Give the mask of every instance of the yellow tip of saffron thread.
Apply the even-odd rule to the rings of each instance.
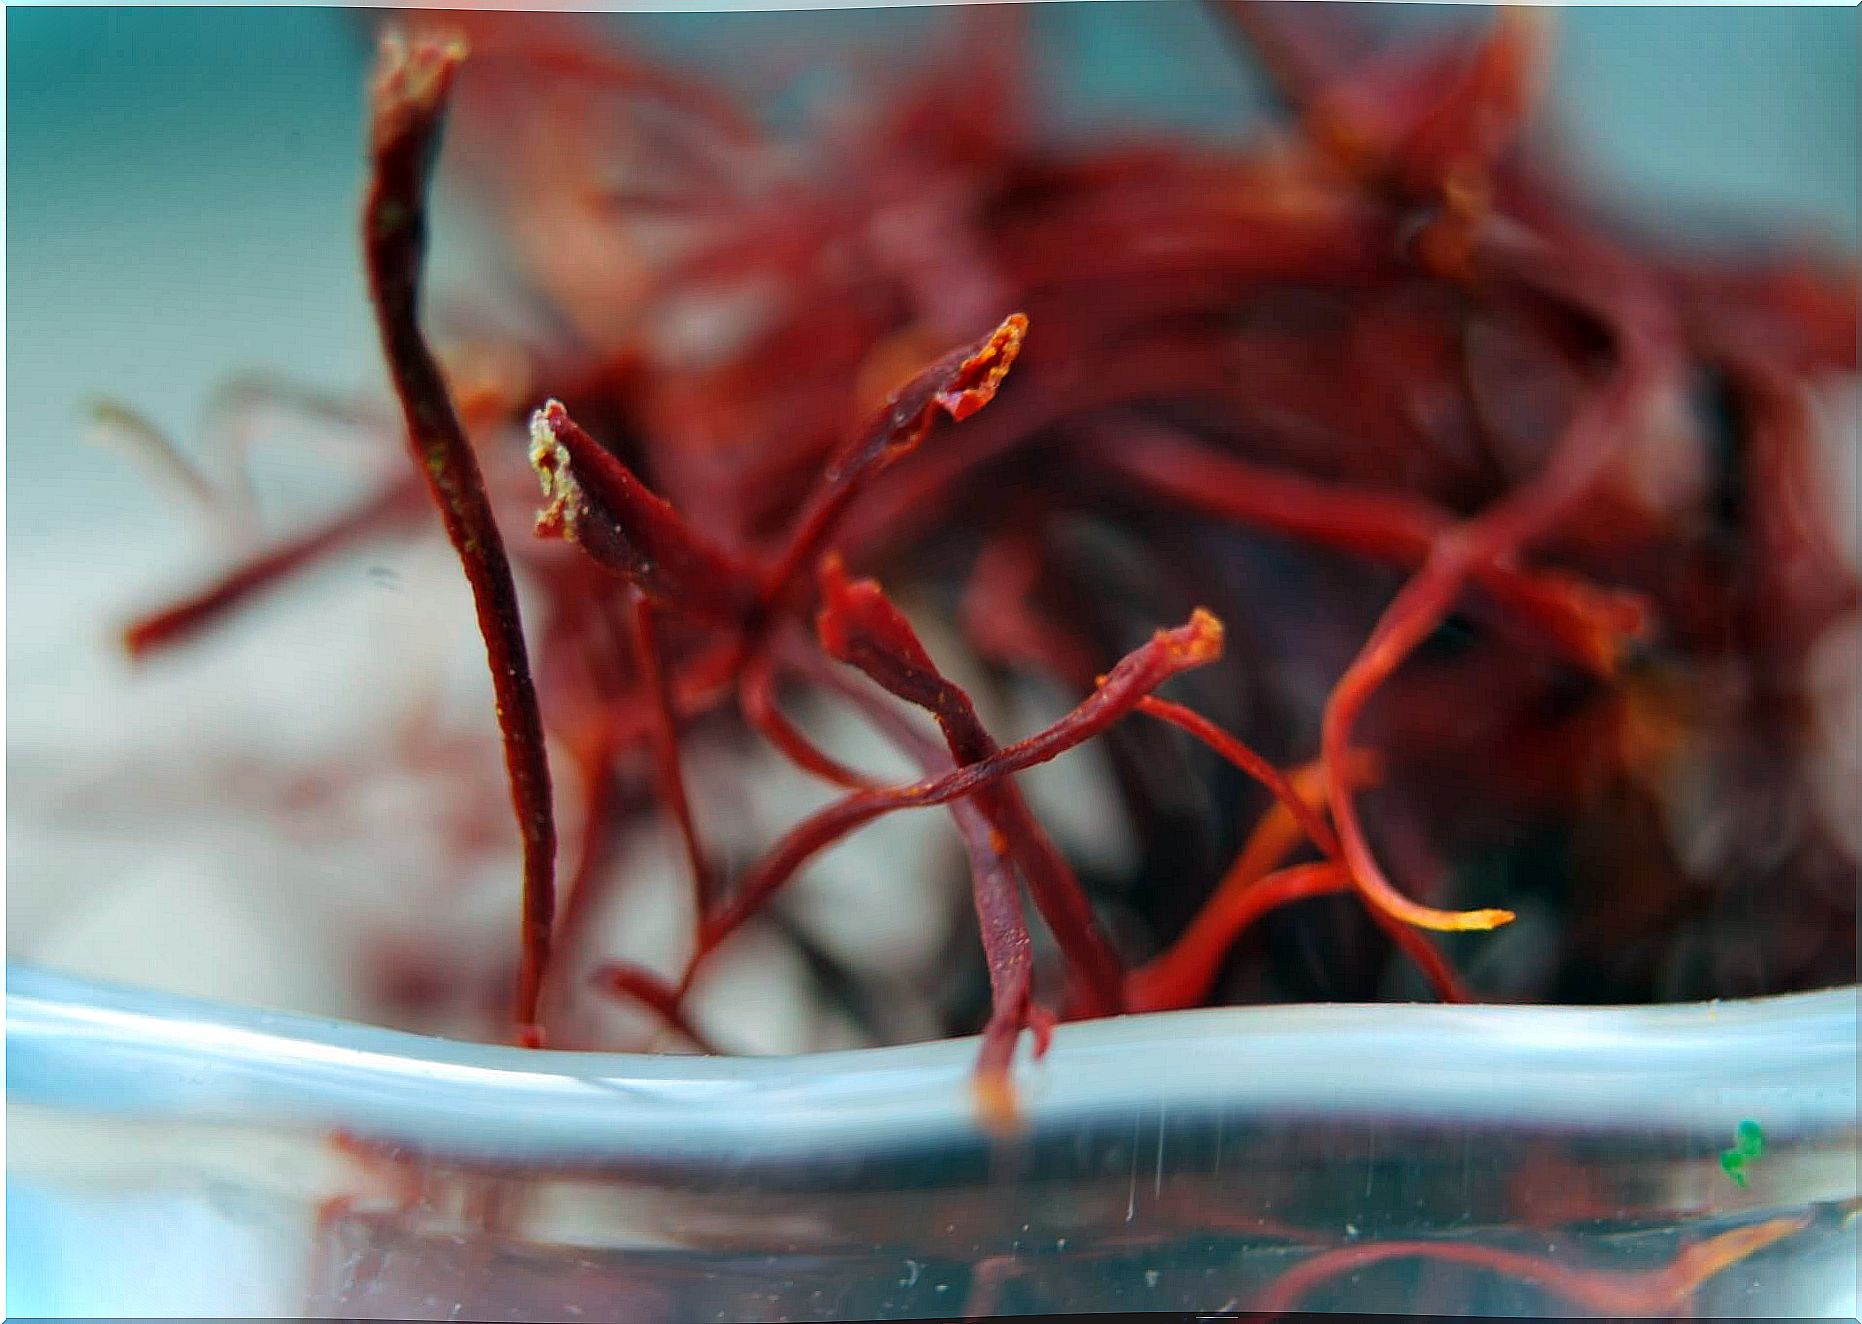
[[[547,504],[537,517],[536,532],[540,537],[558,537],[571,541],[576,538],[576,523],[584,499],[572,472],[569,454],[556,435],[554,423],[567,417],[560,403],[553,400],[532,416],[530,428],[531,445],[529,458]]]
[[[1167,641],[1171,654],[1178,662],[1194,665],[1212,661],[1220,657],[1223,649],[1225,629],[1220,619],[1206,609],[1199,607],[1194,609],[1185,625],[1176,630],[1158,632],[1160,637]]]
[[[1417,927],[1439,932],[1478,932],[1491,931],[1511,922],[1516,918],[1515,912],[1503,909],[1480,909],[1476,910],[1445,912],[1431,912],[1424,917],[1401,917]]]
[[[947,412],[958,421],[968,418],[992,400],[1019,355],[1029,324],[1026,315],[1018,312],[1007,317],[960,367],[958,375],[960,384],[942,393],[940,400]]]
[[[1006,1138],[1020,1131],[1021,1118],[1015,1089],[1007,1074],[977,1075],[973,1081],[973,1092],[980,1121],[985,1131],[997,1138]]]

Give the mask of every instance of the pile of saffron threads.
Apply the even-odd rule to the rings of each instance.
[[[825,851],[887,814],[946,816],[967,861],[976,928],[930,1013],[947,1034],[981,1033],[976,1097],[992,1123],[1013,1119],[1012,1059],[1025,1031],[1039,1053],[1056,1021],[1250,1001],[1380,998],[1618,1003],[1749,995],[1854,981],[1854,857],[1816,788],[1826,758],[1812,668],[1857,615],[1857,579],[1820,504],[1829,404],[1857,372],[1856,268],[1848,257],[1806,250],[1716,253],[1648,239],[1590,202],[1530,133],[1547,70],[1544,20],[1514,10],[1385,42],[1308,9],[1214,4],[1208,21],[1275,93],[1283,114],[1215,136],[1070,134],[1047,126],[1021,6],[964,6],[908,72],[886,67],[815,132],[774,129],[721,87],[652,62],[592,18],[475,14],[383,41],[372,91],[363,253],[385,356],[412,467],[336,519],[266,546],[202,591],[129,626],[135,657],[179,648],[318,560],[440,523],[473,590],[524,858],[511,1022],[486,1033],[552,1045],[552,1021],[587,998],[632,1002],[700,1051],[730,1052],[731,1025],[696,1023],[690,993]],[[466,328],[437,356],[421,320],[431,182],[445,136],[447,169],[496,236],[533,328],[520,336]],[[836,795],[743,858],[727,858],[694,802],[682,753],[699,726],[772,749]],[[590,950],[589,916],[629,879],[615,842],[642,819],[674,825],[692,888],[694,928],[655,969]],[[1122,873],[1068,859],[1017,784],[1017,774],[1100,741],[1136,851]],[[825,703],[850,712],[920,771],[900,784],[823,747],[792,714]],[[959,671],[998,687],[1045,686],[1069,706],[1040,730],[991,731]],[[872,991],[846,969],[821,982],[853,1008]]]

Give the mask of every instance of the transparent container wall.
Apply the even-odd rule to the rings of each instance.
[[[1519,1316],[1851,1316],[1857,1308],[1857,990],[1656,1010],[1351,1005],[1209,1011],[1063,1026],[1046,1060],[1019,1068],[1025,1119],[1015,1136],[991,1138],[973,1120],[969,1041],[778,1060],[527,1053],[169,999],[14,968],[8,982],[10,1313],[675,1321],[900,1319],[1061,1311],[1307,1309]],[[1727,1173],[1742,1122],[1763,1148]]]

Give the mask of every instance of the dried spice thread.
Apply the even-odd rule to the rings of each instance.
[[[748,724],[800,769],[843,789],[852,790],[874,789],[882,785],[879,779],[850,767],[821,749],[789,721],[778,706],[776,692],[777,669],[774,654],[764,650],[746,664],[739,688],[740,707]]]
[[[1132,972],[1127,981],[1127,1000],[1131,1011],[1175,1010],[1198,1005],[1207,995],[1222,959],[1249,926],[1269,911],[1297,900],[1347,891],[1352,887],[1348,871],[1339,863],[1329,861],[1295,866],[1249,881],[1243,888],[1223,889],[1199,912],[1190,929],[1160,957]]]
[[[642,483],[629,467],[576,424],[560,401],[551,400],[533,416],[530,457],[547,503],[535,522],[537,534],[574,542],[597,563],[634,586],[652,602],[682,615],[730,623],[740,622],[756,610],[759,584],[752,566],[698,533],[672,506]]]
[[[1543,44],[1521,19],[1381,47],[1318,11],[1240,7],[1300,123],[1250,145],[1166,136],[1132,147],[1038,135],[1015,52],[976,10],[968,41],[796,154],[707,89],[615,52],[593,27],[462,16],[483,59],[451,121],[544,316],[517,373],[456,392],[501,516],[535,510],[502,443],[543,388],[613,432],[598,444],[549,409],[534,429],[546,535],[574,536],[594,562],[528,541],[513,548],[544,614],[534,643],[555,737],[577,762],[585,829],[557,946],[593,954],[592,915],[628,821],[658,808],[680,817],[666,772],[691,727],[739,723],[811,775],[880,801],[897,792],[812,743],[777,707],[779,682],[842,694],[880,731],[905,714],[801,635],[828,547],[931,605],[951,602],[951,568],[975,564],[956,622],[967,645],[1027,680],[1085,692],[1106,655],[1180,585],[1237,621],[1242,665],[1204,692],[1245,735],[1320,724],[1319,791],[1292,773],[1309,819],[1277,800],[1213,888],[1188,873],[1105,898],[1140,924],[1194,916],[1171,950],[1117,982],[1140,1003],[1209,997],[1219,965],[1272,898],[1336,884],[1340,858],[1370,916],[1449,998],[1455,977],[1416,920],[1493,923],[1506,914],[1417,907],[1378,870],[1371,837],[1517,893],[1510,868],[1466,868],[1544,834],[1609,842],[1570,870],[1571,917],[1533,997],[1563,987],[1576,946],[1612,1000],[1652,997],[1675,953],[1656,930],[1688,897],[1774,879],[1734,848],[1724,865],[1692,863],[1690,817],[1749,812],[1740,787],[1698,809],[1679,802],[1650,771],[1689,742],[1739,749],[1806,711],[1805,659],[1829,626],[1857,607],[1857,581],[1813,502],[1817,391],[1856,366],[1854,267],[1790,253],[1737,264],[1616,239],[1555,168],[1522,148]],[[949,749],[985,744],[944,704],[959,742],[896,740],[924,777],[983,776],[943,802],[964,835],[979,914],[1026,858],[1058,879],[1068,867],[988,822],[1014,789],[991,756],[957,770]],[[1148,859],[1184,821],[1180,757],[1155,758],[1157,734],[1136,729],[1107,749],[1127,820]],[[1411,574],[1320,713],[1306,672],[1348,619],[1368,562]],[[710,939],[779,888],[790,836],[702,912],[699,950],[679,982],[640,986],[675,1014]],[[300,566],[383,522],[288,556],[148,634],[148,649],[186,637]],[[785,291],[692,356],[665,332],[731,289]],[[1380,696],[1388,823],[1360,822],[1354,729]],[[1845,862],[1822,829],[1805,826],[1775,852],[1796,879],[1819,879]],[[1005,383],[1027,325],[1019,314],[952,355],[934,352],[1007,308],[1026,308],[1053,339]],[[1854,974],[1826,945],[1762,964],[1783,985]],[[1211,523],[1325,549],[1331,556],[1258,558]],[[1748,761],[1790,788],[1812,775],[1796,740]],[[848,401],[910,376],[866,424],[837,446]],[[1675,697],[1658,735],[1636,729],[1650,676]],[[831,839],[868,819],[834,806],[795,830]],[[1431,767],[1469,787],[1449,811],[1425,795]],[[1331,832],[1338,855],[1286,867],[1292,851]],[[923,446],[932,425],[972,413],[1001,391],[989,412]],[[386,429],[366,412],[338,407],[336,422],[366,434]],[[637,591],[651,607],[649,653],[629,620]],[[1323,930],[1345,910],[1313,906],[1288,922]],[[1626,839],[1619,820],[1646,807],[1662,822]],[[991,1015],[1021,1006],[1013,980],[992,992]],[[1837,912],[1813,883],[1793,894],[1819,915]],[[1469,712],[1464,694],[1491,686],[1492,713]],[[625,161],[624,189],[590,168]]]
[[[874,819],[900,810],[943,804],[985,788],[1004,778],[1051,760],[1090,739],[1131,711],[1141,697],[1180,673],[1210,664],[1220,656],[1222,633],[1219,621],[1199,609],[1185,625],[1161,631],[1114,667],[1103,686],[1054,724],[989,756],[944,775],[897,786],[854,793],[823,808],[792,828],[741,881],[738,892],[707,926],[704,944],[692,965],[693,969],[756,912],[807,860],[833,842]]]
[[[1809,1225],[1810,1214],[1784,1216],[1724,1232],[1689,1246],[1662,1269],[1624,1273],[1574,1268],[1548,1256],[1456,1242],[1410,1241],[1368,1242],[1319,1252],[1279,1277],[1253,1306],[1255,1311],[1276,1313],[1294,1310],[1312,1290],[1328,1281],[1384,1261],[1407,1258],[1466,1265],[1539,1284],[1563,1299],[1589,1310],[1628,1314],[1664,1313],[1684,1307],[1698,1287],[1726,1269]]]
[[[1100,452],[1105,463],[1146,490],[1191,509],[1411,569],[1419,567],[1455,521],[1448,513],[1408,495],[1354,490],[1224,456],[1156,431],[1134,436],[1128,427],[1110,431]],[[1649,605],[1637,594],[1599,588],[1558,572],[1525,570],[1501,558],[1478,563],[1470,577],[1506,617],[1581,666],[1607,677],[1615,670],[1627,644],[1647,636],[1650,623]]]
[[[948,354],[901,386],[830,462],[783,549],[760,575],[747,562],[704,538],[665,501],[649,490],[623,463],[575,424],[559,401],[549,401],[533,420],[531,457],[548,503],[537,522],[538,533],[577,542],[599,563],[635,583],[650,596],[685,613],[741,624],[754,623],[814,560],[850,504],[873,478],[920,445],[937,411],[961,422],[991,401],[1016,358],[1027,330],[1027,318],[1016,313],[976,343]]]
[[[886,597],[875,580],[848,581],[838,556],[823,561],[818,631],[825,652],[856,667],[888,691],[930,713],[937,722],[959,767],[989,759],[1001,749],[983,727],[969,696],[938,671],[907,620]],[[1107,1015],[1122,1009],[1122,968],[1075,875],[1041,827],[1013,782],[1006,779],[977,794],[977,804],[1023,873],[1033,897],[1068,962],[1087,1015]]]
[[[648,1008],[702,1053],[717,1056],[722,1052],[691,1020],[685,1011],[680,991],[651,973],[630,965],[616,963],[602,966],[594,975],[593,982],[605,991],[631,999]]]
[[[636,590],[632,595],[634,634],[638,659],[652,715],[652,744],[660,797],[675,824],[690,874],[697,915],[703,915],[712,903],[712,871],[706,859],[689,800],[680,750],[678,716],[672,687],[663,663],[654,604]]]
[[[1127,976],[1127,999],[1131,1010],[1163,1010],[1195,1006],[1207,997],[1225,956],[1255,919],[1280,903],[1258,895],[1268,878],[1304,840],[1311,840],[1287,805],[1277,798],[1258,820],[1235,859],[1186,928],[1166,950]],[[1315,814],[1324,808],[1323,764],[1315,761],[1287,775],[1294,794]],[[1349,880],[1335,860],[1324,885],[1312,884],[1317,894],[1349,888]],[[1370,777],[1375,768],[1375,759],[1365,757],[1359,780]]]
[[[1140,698],[1180,673],[1213,663],[1221,654],[1222,629],[1213,616],[1199,609],[1184,626],[1160,631],[1114,666],[1103,685],[1058,721],[980,761],[902,785],[857,792],[835,801],[796,824],[738,881],[736,893],[707,922],[698,947],[687,964],[678,987],[681,997],[689,991],[701,970],[730,936],[755,916],[812,857],[867,823],[900,810],[948,804],[972,796],[1003,778],[1053,759],[1094,737],[1132,711]]]
[[[705,964],[731,935],[758,913],[810,858],[864,824],[898,810],[948,804],[986,794],[1008,776],[1053,759],[1095,736],[1132,711],[1146,694],[1178,674],[1214,662],[1221,654],[1222,628],[1212,615],[1199,609],[1184,626],[1160,631],[1117,664],[1095,692],[1056,723],[1012,745],[993,748],[986,756],[909,784],[856,792],[823,808],[791,829],[739,882],[735,896],[708,919],[678,985],[669,992],[653,973],[617,963],[603,969],[602,984],[610,991],[630,996],[672,1021]],[[1051,1022],[1029,1000],[1026,930],[1002,861],[1009,842],[984,820],[961,823],[978,893],[978,912],[992,960],[992,1016],[978,1062],[978,1098],[984,1122],[1001,1130],[1013,1124],[1016,1109],[1005,1071],[1021,1028],[1032,1028],[1041,1052]]]
[[[123,631],[123,644],[132,658],[139,659],[188,641],[213,624],[283,582],[296,571],[360,541],[409,525],[426,509],[427,501],[419,481],[411,476],[405,481],[393,483],[327,522],[257,553],[199,592],[130,623]]]
[[[1274,765],[1243,742],[1192,710],[1170,701],[1148,696],[1138,704],[1138,711],[1163,721],[1187,733],[1264,787],[1294,819],[1310,841],[1327,855],[1337,855],[1338,844],[1330,826],[1306,801],[1292,781]]]
[[[1370,906],[1399,922],[1437,931],[1486,931],[1512,921],[1512,912],[1498,908],[1450,911],[1415,903],[1395,889],[1372,853],[1344,776],[1352,726],[1374,692],[1447,615],[1462,586],[1484,565],[1509,558],[1556,519],[1593,482],[1617,445],[1654,373],[1655,351],[1646,326],[1634,324],[1618,328],[1619,361],[1607,382],[1584,405],[1555,446],[1545,469],[1472,520],[1435,536],[1428,560],[1391,602],[1326,702],[1322,723],[1322,755],[1328,767],[1328,794],[1339,839],[1355,885]]]
[[[980,341],[951,353],[925,369],[899,388],[830,462],[817,489],[796,522],[795,530],[767,577],[763,596],[770,601],[780,596],[820,553],[853,500],[881,473],[918,447],[939,411],[958,423],[970,418],[993,399],[1021,351],[1030,324],[1024,313],[1012,314]]]
[[[1005,1074],[1015,1040],[1029,1015],[1028,936],[1004,855],[1018,863],[1089,1007],[1123,1008],[1122,972],[1118,957],[1101,929],[1076,878],[1049,841],[1012,781],[1004,779],[973,797],[989,829],[978,843],[965,831],[996,1012],[986,1033],[977,1077],[986,1115],[1003,1122],[1013,1113]],[[890,693],[929,712],[939,725],[956,766],[969,766],[994,755],[1000,748],[985,730],[967,693],[940,673],[909,623],[872,580],[849,581],[837,556],[823,561],[818,632],[826,653],[858,669]]]
[[[963,845],[970,871],[972,895],[990,988],[990,1015],[983,1030],[972,1082],[983,1126],[999,1136],[1012,1133],[1019,1123],[1019,1107],[1010,1074],[1014,1052],[1024,1029],[1033,1030],[1035,1055],[1045,1053],[1053,1017],[1033,1000],[1032,945],[1012,868],[1005,856],[1004,843],[971,799],[958,799],[948,805]],[[952,768],[950,756],[901,717],[876,694],[859,688],[845,672],[830,667],[819,654],[799,646],[798,639],[789,654],[798,670],[858,710],[876,730],[932,777]]]
[[[1153,696],[1142,701],[1138,710],[1166,721],[1194,736],[1240,770],[1259,781],[1276,797],[1276,807],[1287,812],[1312,843],[1335,862],[1343,863],[1340,845],[1330,826],[1310,807],[1293,783],[1274,766],[1242,742],[1194,712]],[[1473,1000],[1447,960],[1422,935],[1373,906],[1370,917],[1421,970],[1444,1002],[1463,1003]],[[1232,938],[1246,923],[1229,927],[1227,906],[1232,902],[1224,883],[1205,905],[1207,912],[1224,918],[1219,921]],[[1247,898],[1238,913],[1246,920],[1254,918],[1254,899]],[[1353,881],[1346,870],[1345,881]]]
[[[539,1002],[551,946],[554,905],[555,828],[541,712],[531,676],[515,584],[476,460],[453,407],[444,377],[419,328],[419,301],[426,246],[427,198],[450,88],[465,51],[460,44],[390,35],[382,41],[371,98],[370,177],[363,208],[362,231],[369,285],[388,368],[403,413],[409,445],[471,587],[490,670],[512,798],[523,843],[522,939],[515,1008],[520,1042],[540,1045]]]

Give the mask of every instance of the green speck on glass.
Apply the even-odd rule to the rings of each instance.
[[[1721,1152],[1720,1163],[1722,1168],[1735,1184],[1743,1189],[1748,1186],[1748,1177],[1744,1170],[1745,1156],[1737,1150],[1731,1149]]]
[[[1739,1123],[1735,1133],[1736,1147],[1743,1156],[1756,1158],[1764,1152],[1764,1139],[1762,1130],[1756,1121],[1746,1120]]]

